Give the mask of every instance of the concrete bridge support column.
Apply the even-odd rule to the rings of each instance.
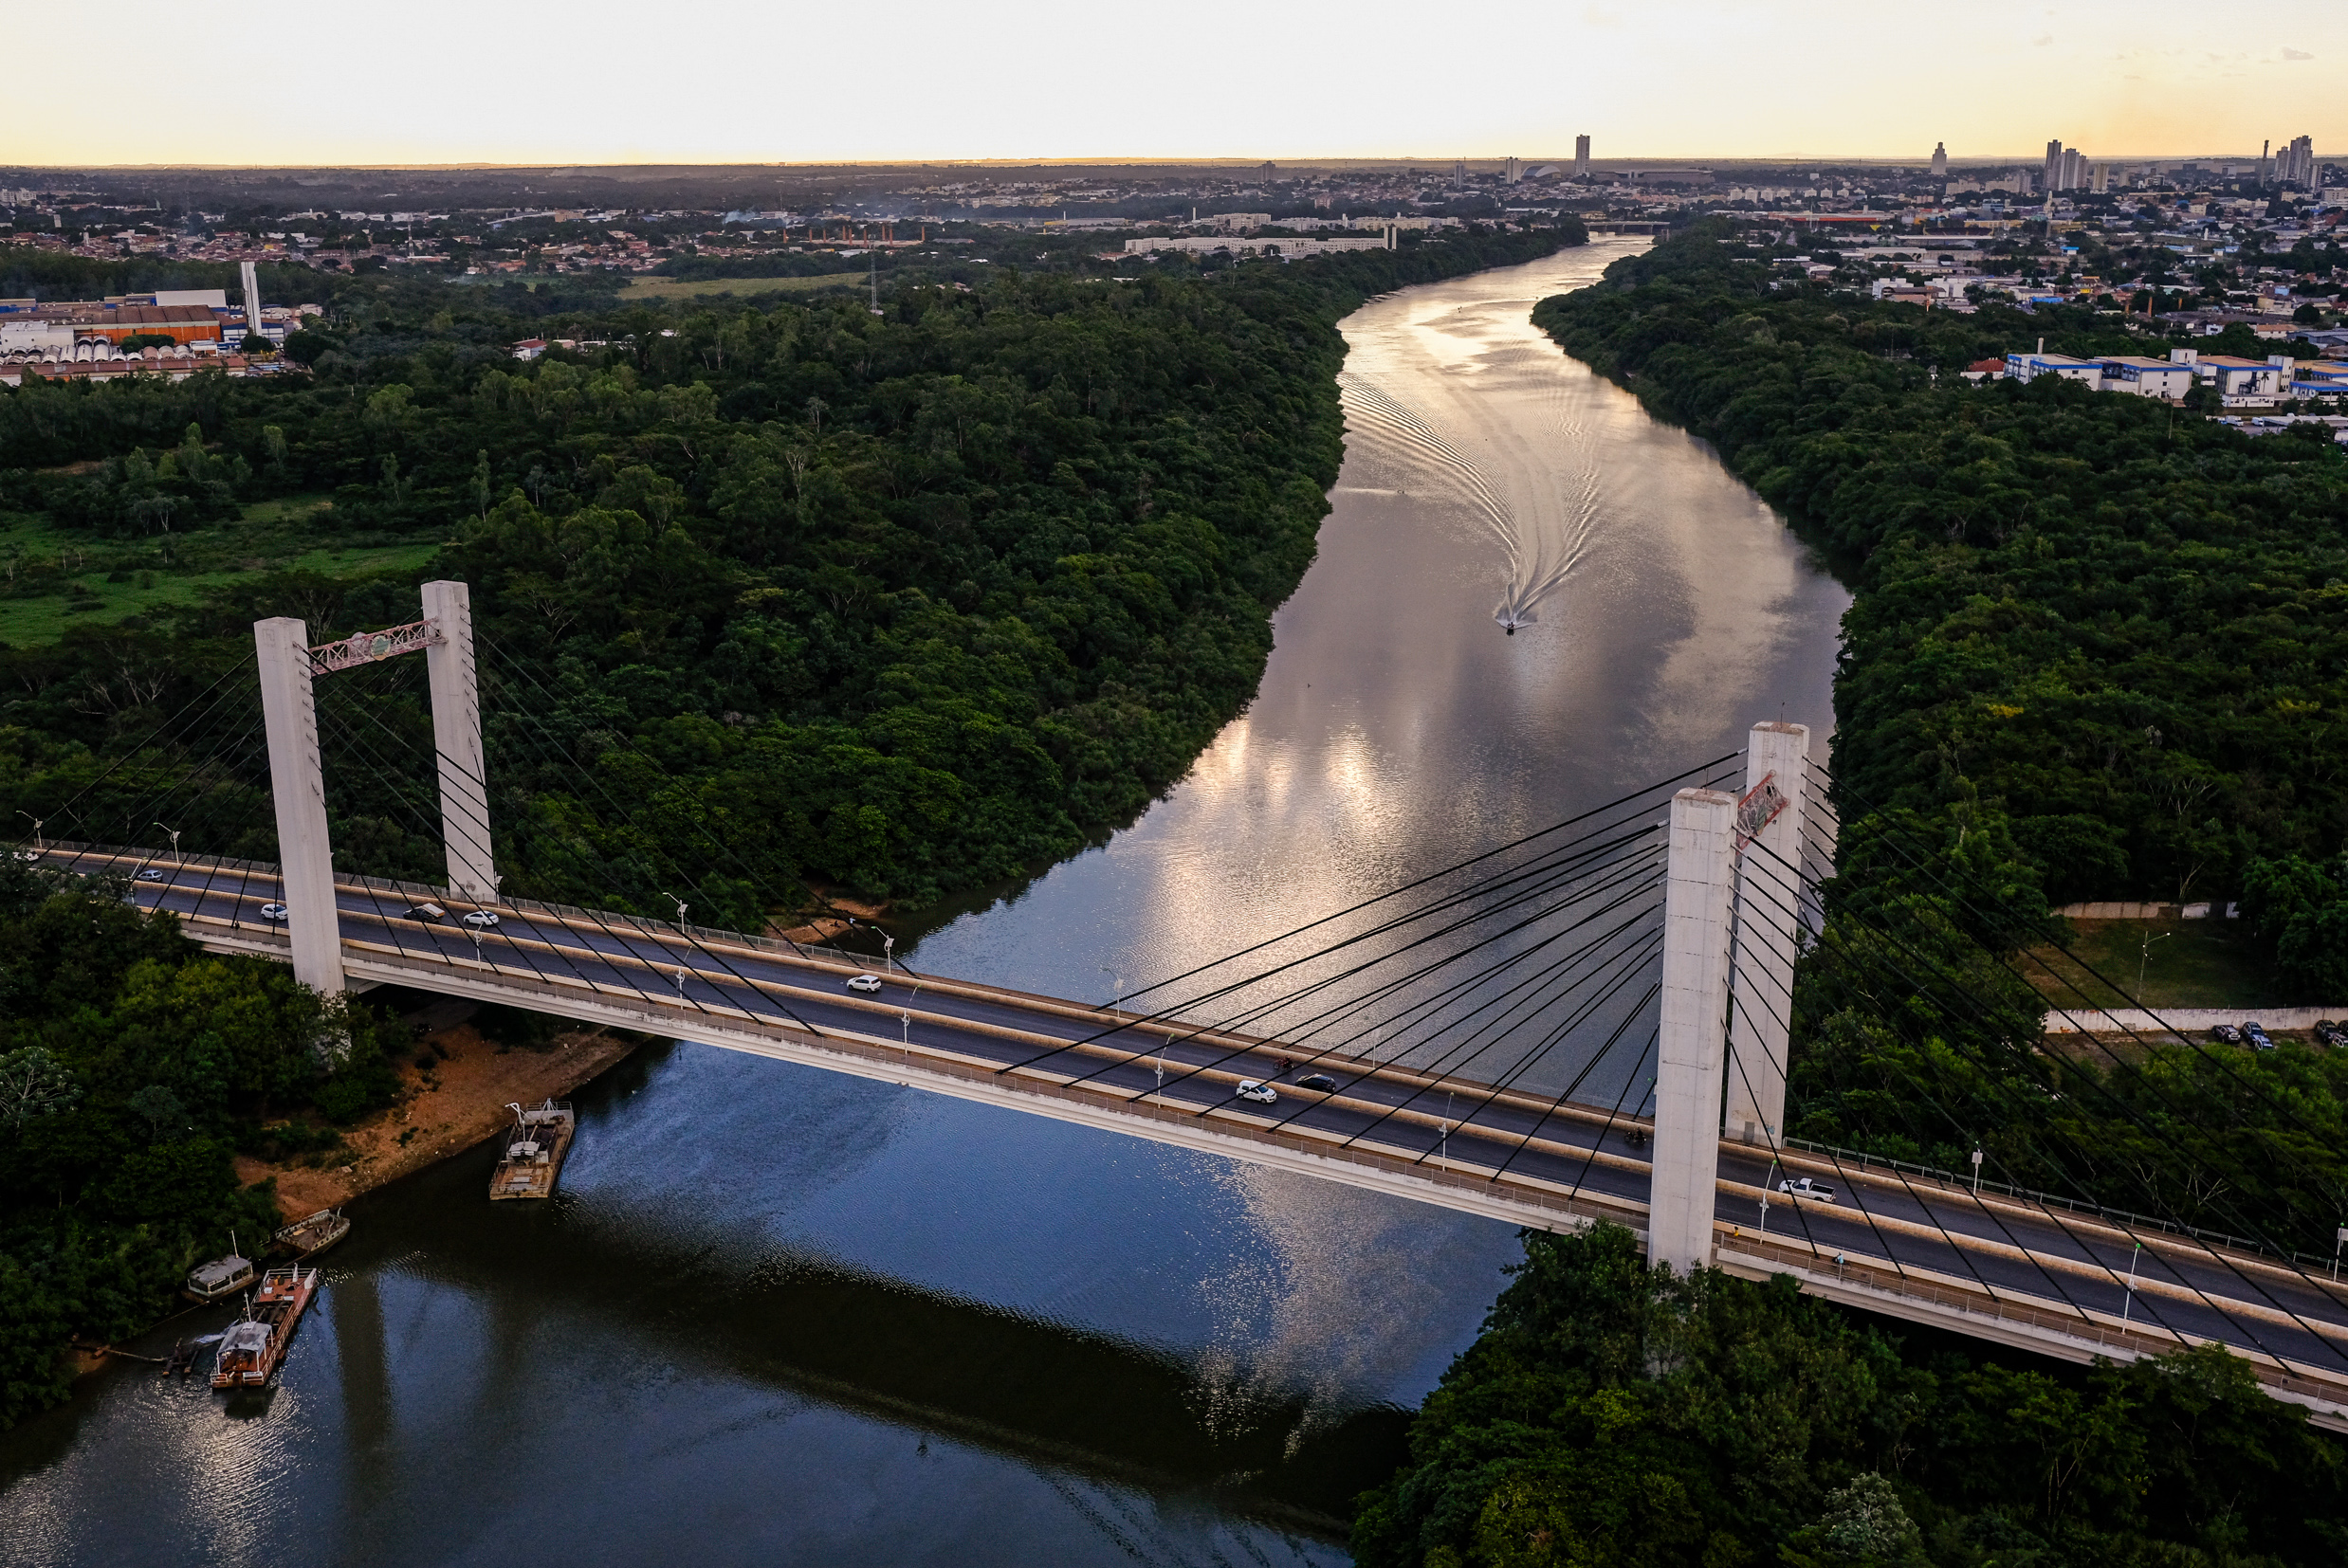
[[[1783,1137],[1793,972],[1798,941],[1804,818],[1807,805],[1808,729],[1802,724],[1765,722],[1752,726],[1748,753],[1747,790],[1739,809],[1738,831],[1747,841],[1737,859],[1736,951],[1724,1136],[1749,1143],[1775,1148]]]
[[[422,585],[423,614],[434,624],[438,637],[426,650],[449,892],[454,897],[485,904],[496,901],[498,887],[491,845],[468,586],[463,582],[434,581]]]
[[[281,617],[256,622],[254,629],[280,853],[283,901],[285,905],[297,980],[329,995],[345,992],[333,869],[305,623],[298,618]]]
[[[1711,1263],[1725,1059],[1735,797],[1720,791],[1682,790],[1673,799],[1670,815],[1660,1044],[1649,1219],[1648,1263],[1683,1274]]]

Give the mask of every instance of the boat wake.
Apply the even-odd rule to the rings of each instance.
[[[1539,622],[1539,607],[1563,586],[1592,546],[1600,502],[1599,473],[1586,430],[1568,416],[1543,434],[1557,449],[1543,452],[1542,469],[1554,474],[1559,452],[1571,452],[1579,460],[1556,493],[1530,496],[1527,520],[1490,473],[1422,413],[1402,403],[1367,376],[1349,371],[1339,375],[1350,414],[1364,433],[1391,446],[1478,518],[1501,545],[1505,575],[1494,618],[1508,635]]]

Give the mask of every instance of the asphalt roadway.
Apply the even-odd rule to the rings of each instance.
[[[1211,1125],[1307,1134],[1328,1154],[1357,1150],[1553,1195],[1563,1190],[1642,1211],[1649,1188],[1645,1119],[1349,1058],[1309,1055],[1189,1025],[890,970],[876,995],[847,991],[853,957],[611,916],[498,904],[494,929],[466,927],[462,901],[338,881],[342,939],[393,951],[406,963],[483,966],[523,979],[584,985],[677,1011],[676,1038],[692,1039],[695,1014],[714,1021],[742,1012],[808,1035],[848,1037],[1125,1100],[1140,1120],[1189,1114]],[[2348,1293],[2274,1261],[2048,1207],[1789,1152],[1782,1157],[1723,1141],[1715,1218],[1741,1231],[2029,1298],[2051,1312],[2119,1317],[2258,1351],[2327,1381],[2348,1377]],[[170,856],[57,849],[46,862],[83,872],[160,871],[160,880],[130,883],[137,903],[199,918],[191,934],[268,942],[287,929],[260,911],[280,897],[275,872],[175,863]],[[1789,1198],[1772,1190],[1786,1176],[1808,1176],[1836,1189],[1834,1202]],[[1265,1106],[1235,1097],[1243,1078],[1274,1083],[1278,1102]],[[1293,1080],[1319,1071],[1337,1081],[1334,1091],[1302,1089]],[[412,913],[428,897],[448,912],[433,921]]]

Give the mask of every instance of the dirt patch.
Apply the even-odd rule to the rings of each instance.
[[[411,1064],[402,1067],[402,1102],[349,1130],[344,1138],[354,1154],[345,1164],[319,1170],[298,1163],[273,1165],[243,1156],[236,1160],[237,1176],[248,1184],[274,1176],[280,1211],[291,1218],[341,1205],[357,1195],[482,1141],[511,1124],[508,1105],[563,1097],[633,1052],[638,1041],[600,1031],[562,1034],[545,1052],[501,1048],[466,1023],[419,1039],[417,1055],[434,1045],[447,1055],[425,1070]]]
[[[836,911],[786,929],[773,922],[763,931],[765,936],[805,945],[812,945],[830,940],[850,929],[852,920],[870,923],[880,921],[890,907],[885,903],[871,903],[849,898],[817,887],[814,889],[829,910]]]

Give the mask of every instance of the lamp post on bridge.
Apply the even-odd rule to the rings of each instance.
[[[675,905],[677,912],[677,922],[681,935],[686,933],[686,918],[689,905],[673,895],[663,891],[661,896],[669,900]]]
[[[181,830],[169,828],[158,822],[152,822],[150,826],[155,826],[163,830],[170,836],[172,852],[175,862],[179,859],[179,845]]]
[[[34,818],[29,813],[20,810],[15,813],[33,822],[35,829],[35,854],[45,852],[45,846],[43,838],[43,830],[46,819]]]

